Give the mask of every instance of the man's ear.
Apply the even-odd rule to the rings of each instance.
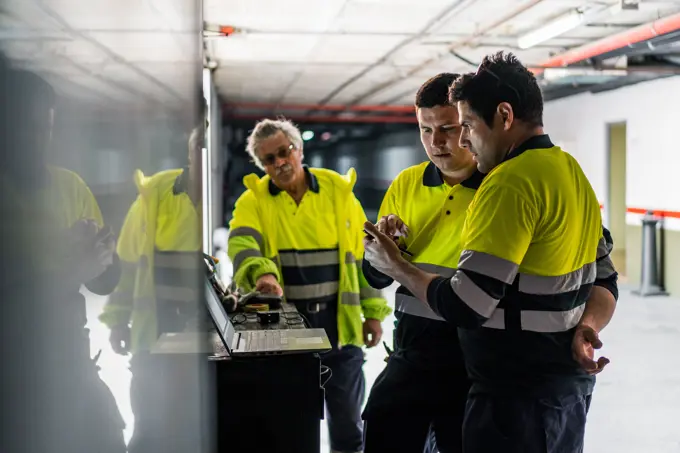
[[[501,102],[497,108],[497,112],[500,116],[501,120],[503,124],[503,128],[505,131],[509,130],[512,125],[514,121],[514,113],[511,105],[507,102]]]

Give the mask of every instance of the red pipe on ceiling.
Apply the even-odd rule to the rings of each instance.
[[[301,123],[309,122],[320,123],[399,123],[408,124],[417,123],[415,116],[358,116],[354,117],[340,116],[319,116],[321,115],[307,116],[302,115],[300,116],[292,115],[286,117],[290,120]],[[245,114],[228,115],[226,119],[254,121],[258,121],[265,118],[261,115]]]
[[[630,45],[649,40],[661,35],[680,30],[680,12],[640,26],[631,28],[627,30],[584,45],[553,57],[543,62],[540,66],[553,68],[562,67],[619,49]],[[537,67],[534,73],[539,74],[544,71]]]
[[[225,104],[225,108],[238,109],[280,111],[304,111],[308,110],[331,111],[335,111],[340,112],[344,111],[359,112],[371,112],[410,113],[414,113],[414,106],[408,106],[371,105],[358,105],[354,106],[336,105],[300,104],[283,104],[267,103],[245,102],[240,102],[236,103],[229,103]]]

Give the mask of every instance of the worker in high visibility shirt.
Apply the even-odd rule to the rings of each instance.
[[[247,149],[256,164],[266,172],[266,176],[247,175],[243,180],[247,190],[237,200],[230,225],[228,252],[234,267],[234,281],[246,291],[254,290],[282,295],[308,319],[313,327],[325,329],[333,347],[332,351],[322,356],[322,363],[331,369],[332,374],[325,386],[331,449],[338,452],[358,452],[363,450],[361,411],[365,388],[362,345],[372,347],[379,343],[382,333],[381,323],[391,310],[378,291],[369,286],[361,271],[364,211],[352,192],[356,177],[353,169],[343,176],[326,169],[309,168],[303,165],[303,143],[299,129],[288,120],[267,120],[257,123],[248,139]]]
[[[469,385],[458,340],[458,330],[419,301],[401,285],[396,291],[395,306],[397,321],[394,350],[385,369],[378,377],[370,393],[363,416],[366,422],[365,452],[410,451],[423,452],[431,433],[436,434],[436,445],[441,453],[460,452],[462,445],[462,424]],[[390,185],[380,207],[378,228],[399,241],[413,256],[412,260],[418,267],[444,275],[452,276],[461,252],[460,236],[467,208],[483,178],[477,169],[471,153],[458,145],[461,129],[456,108],[448,103],[448,90],[458,74],[442,73],[426,81],[416,94],[415,104],[421,140],[429,160],[403,170]],[[375,288],[385,288],[393,283],[393,279],[379,272],[364,260],[363,270],[368,282]],[[400,427],[399,434],[395,436],[395,429]]]
[[[110,228],[105,225],[97,200],[83,179],[75,172],[49,164],[49,154],[53,147],[54,122],[57,114],[57,95],[49,83],[37,74],[5,66],[0,60],[0,96],[2,103],[0,118],[0,148],[3,152],[0,178],[3,249],[2,298],[0,319],[3,344],[3,403],[11,408],[11,415],[3,418],[0,451],[34,452],[51,451],[96,451],[104,453],[124,453],[126,449],[123,435],[124,423],[111,392],[98,374],[98,353],[92,358],[85,297],[81,292],[81,286],[98,295],[111,294],[120,278],[120,264],[115,252],[115,239]]]
[[[161,334],[184,331],[190,322],[196,319],[200,309],[199,277],[202,273],[202,259],[200,253],[202,247],[200,158],[204,140],[203,127],[197,127],[191,133],[188,144],[189,154],[189,167],[162,171],[147,178],[138,170],[134,179],[140,193],[127,214],[119,237],[118,251],[123,267],[120,283],[108,301],[99,319],[111,329],[110,342],[114,352],[123,355],[131,353],[131,404],[135,419],[134,433],[128,447],[129,453],[179,451],[195,448],[199,441],[191,436],[199,433],[183,431],[188,423],[183,423],[182,396],[190,401],[194,395],[191,381],[182,383],[179,376],[166,375],[161,360],[149,352]],[[176,388],[184,383],[188,389]]]
[[[610,261],[611,237],[603,230],[599,205],[593,189],[575,159],[554,145],[542,129],[542,96],[534,75],[511,54],[499,53],[485,58],[476,73],[459,77],[451,87],[450,100],[456,103],[462,129],[459,143],[474,155],[479,171],[486,174],[469,207],[461,235],[461,255],[453,276],[444,276],[418,268],[406,260],[392,238],[367,222],[366,257],[373,267],[402,284],[427,308],[459,330],[460,342],[472,385],[466,408],[463,430],[463,451],[582,452],[586,419],[597,373],[608,363],[606,358],[594,359],[594,349],[601,346],[598,333],[612,318],[617,296],[616,273]]]

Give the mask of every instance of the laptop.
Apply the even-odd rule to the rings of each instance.
[[[300,329],[236,330],[233,325],[222,304],[219,300],[211,284],[206,278],[206,304],[217,331],[225,346],[229,355],[233,357],[240,357],[285,354],[319,352],[330,351],[332,347],[324,329]]]

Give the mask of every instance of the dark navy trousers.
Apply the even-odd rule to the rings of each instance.
[[[583,448],[586,419],[590,404],[591,396],[574,395],[536,399],[500,396],[485,394],[471,394],[468,398],[463,429],[463,437],[464,453],[583,453]]]
[[[296,304],[299,311],[304,314],[314,328],[324,328],[333,347],[332,351],[321,354],[321,364],[331,370],[323,374],[321,380],[324,384],[325,392],[326,412],[331,452],[352,453],[363,451],[363,422],[361,418],[361,409],[365,395],[365,379],[363,371],[364,357],[363,349],[356,346],[344,346],[338,350],[337,307],[329,303],[328,308],[317,313],[309,312],[304,304]]]

